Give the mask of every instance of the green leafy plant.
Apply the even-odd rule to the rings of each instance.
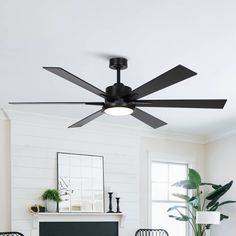
[[[188,190],[188,195],[182,194],[177,193],[172,195],[183,200],[187,205],[180,205],[174,206],[168,209],[168,212],[173,212],[175,213],[168,216],[176,220],[189,222],[193,230],[195,236],[202,236],[205,234],[205,230],[210,228],[212,225],[204,225],[196,224],[196,211],[214,211],[218,210],[224,205],[236,202],[236,201],[225,201],[221,202],[220,199],[231,187],[234,181],[231,181],[225,185],[221,185],[210,183],[206,183],[202,182],[200,174],[194,169],[189,169],[188,175],[188,179],[177,182],[172,186],[180,187]],[[206,186],[211,187],[211,192],[206,195],[203,192],[203,188]],[[221,213],[220,218],[221,221],[230,217]]]
[[[58,202],[62,201],[61,197],[60,196],[59,191],[55,189],[50,189],[46,190],[42,195],[42,199],[45,201],[46,200],[52,200],[56,202]]]

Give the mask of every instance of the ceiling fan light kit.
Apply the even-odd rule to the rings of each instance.
[[[143,97],[155,92],[192,77],[196,75],[195,72],[181,65],[179,65],[164,73],[150,81],[133,90],[132,88],[121,83],[121,70],[128,69],[128,62],[126,58],[119,57],[115,58],[111,58],[109,62],[109,67],[114,70],[116,70],[117,80],[115,84],[106,88],[105,92],[92,85],[60,67],[42,67],[45,69],[99,96],[103,98],[105,102],[10,102],[10,104],[51,104],[79,104],[101,106],[103,107],[96,112],[68,127],[71,128],[80,127],[97,118],[105,113],[110,115],[117,116],[131,115],[142,122],[154,128],[158,128],[167,124],[167,123],[149,114],[138,108],[139,107],[159,107],[182,108],[203,108],[222,109],[227,101],[226,99],[211,99],[169,100],[139,100]]]
[[[132,114],[134,110],[132,108],[126,107],[116,106],[118,107],[110,107],[105,109],[104,112],[109,115],[116,116],[123,116]]]

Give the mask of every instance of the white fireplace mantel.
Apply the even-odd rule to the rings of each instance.
[[[124,227],[124,223],[126,216],[125,214],[121,213],[36,213],[38,214],[33,214],[33,224],[32,235],[38,236],[39,234],[39,223],[42,222],[85,222],[87,221],[92,222],[101,221],[108,222],[115,221],[119,223],[119,227]]]

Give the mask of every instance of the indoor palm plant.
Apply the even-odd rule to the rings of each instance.
[[[218,184],[208,183],[203,183],[199,174],[195,169],[189,169],[188,175],[188,179],[177,182],[172,186],[181,187],[187,190],[188,194],[173,194],[174,196],[179,198],[185,201],[187,203],[184,205],[177,205],[172,207],[168,209],[168,212],[176,212],[173,214],[168,215],[176,220],[189,222],[191,226],[195,236],[203,236],[206,234],[206,230],[210,228],[211,225],[203,225],[197,224],[196,219],[196,215],[198,211],[216,211],[224,205],[226,204],[235,203],[236,201],[225,201],[221,202],[220,199],[231,187],[233,183],[233,180],[223,186]],[[211,190],[209,194],[204,194],[203,189],[206,186],[210,186]],[[230,217],[221,213],[220,216],[220,220],[227,219]]]
[[[50,189],[46,190],[42,195],[42,198],[45,202],[46,204],[46,208],[47,212],[56,212],[57,210],[57,203],[61,201],[62,200],[60,196],[59,191],[55,189]]]

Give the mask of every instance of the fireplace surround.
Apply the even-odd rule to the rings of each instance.
[[[125,226],[124,225],[125,215],[122,213],[39,213],[33,215],[33,224],[31,236],[72,236],[76,235],[85,236],[101,236],[99,235],[108,236],[119,236],[119,229]]]

